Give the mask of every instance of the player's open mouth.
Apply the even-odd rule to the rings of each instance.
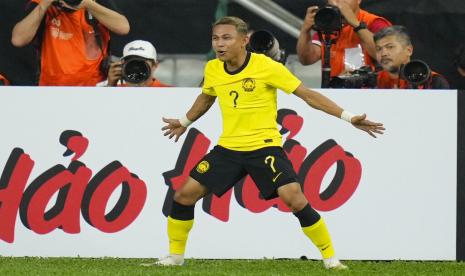
[[[224,51],[217,51],[217,55],[221,56],[225,55],[226,52]]]

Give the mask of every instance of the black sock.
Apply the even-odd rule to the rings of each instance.
[[[300,223],[302,227],[306,227],[310,226],[314,224],[320,219],[320,216],[308,203],[303,209],[293,214],[298,218]]]
[[[194,209],[195,205],[189,206],[183,205],[173,200],[170,216],[171,218],[179,220],[190,220],[194,219]]]

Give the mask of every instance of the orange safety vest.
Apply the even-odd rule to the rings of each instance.
[[[350,25],[345,25],[342,29],[336,43],[331,46],[331,54],[330,58],[331,66],[331,77],[338,76],[345,71],[345,49],[353,48],[357,48],[361,43],[360,39],[357,34]],[[368,28],[375,20],[380,19],[385,21],[388,26],[392,25],[389,21],[384,18],[367,12],[363,10],[360,10],[357,16],[359,22],[363,21],[367,24]],[[363,49],[364,58],[365,64],[374,67],[375,62],[369,55],[367,51]],[[321,45],[322,57],[324,56],[324,44]]]
[[[382,71],[378,73],[377,80],[377,88],[380,89],[407,89],[411,88],[406,80],[398,78],[393,79],[389,74],[387,71]],[[431,74],[431,79],[436,76],[440,76],[440,74],[436,72],[432,71]],[[425,89],[425,85],[421,85],[418,89]]]
[[[100,65],[102,61],[107,55],[108,45],[110,38],[109,30],[101,24],[97,24],[98,30],[100,32],[102,41],[102,48],[99,44],[94,31],[94,27],[86,21],[87,15],[84,8],[72,13],[64,12],[53,6],[50,6],[46,13],[45,20],[45,29],[42,38],[40,50],[40,74],[39,85],[48,86],[93,86],[107,78],[100,69]],[[42,0],[32,0],[32,2],[38,3]]]
[[[3,85],[10,85],[10,82],[5,77],[0,74],[0,81],[3,82]]]

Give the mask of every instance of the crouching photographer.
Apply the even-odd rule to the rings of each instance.
[[[108,75],[107,86],[118,86],[141,87],[168,87],[170,86],[161,82],[154,77],[154,74],[158,66],[157,53],[155,47],[150,42],[141,40],[135,40],[125,45],[123,52],[123,56],[120,61],[115,62],[110,65]]]
[[[399,25],[390,27],[384,29],[375,34],[374,39],[376,47],[376,57],[377,61],[383,70],[377,74],[377,88],[386,89],[449,89],[449,85],[446,79],[438,73],[431,71],[428,65],[424,62],[420,60],[410,60],[413,53],[413,47],[410,36],[405,27]]]

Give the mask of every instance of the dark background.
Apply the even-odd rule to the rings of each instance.
[[[114,35],[112,42],[112,53],[119,56],[125,43],[135,39],[143,39],[151,41],[156,47],[159,53],[166,54],[182,53],[205,54],[210,50],[210,26],[214,19],[214,14],[218,2],[214,0],[134,0],[130,1],[114,0],[121,12],[128,17],[131,27],[131,31],[129,35],[123,37]],[[453,65],[453,59],[455,48],[461,43],[465,43],[465,0],[419,0],[415,1],[395,0],[364,0],[361,8],[384,17],[393,23],[406,26],[412,35],[414,47],[414,57],[426,61],[432,69],[446,76],[453,87],[465,88],[465,79],[459,77]],[[34,58],[32,46],[28,46],[20,49],[11,46],[11,31],[15,23],[22,19],[24,15],[23,11],[27,0],[3,0],[0,4],[0,16],[2,23],[0,30],[0,71],[16,85],[33,85],[34,77],[32,66]],[[239,16],[250,23],[251,29],[267,29],[272,31],[286,50],[291,53],[295,53],[296,39],[286,34],[235,3],[228,4],[229,15]],[[312,0],[275,0],[275,2],[302,19],[307,7],[322,1]]]

